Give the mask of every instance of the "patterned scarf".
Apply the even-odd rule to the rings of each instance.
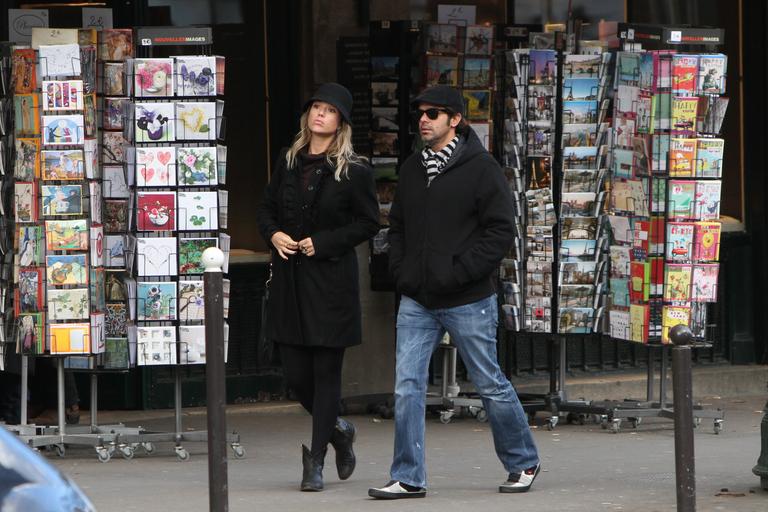
[[[459,137],[455,136],[446,146],[437,152],[427,147],[422,151],[422,161],[425,167],[429,186],[434,178],[441,173],[447,163],[450,159],[459,141]]]

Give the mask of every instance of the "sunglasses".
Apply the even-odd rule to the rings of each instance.
[[[418,109],[413,111],[412,115],[415,120],[420,120],[422,116],[426,114],[427,118],[431,120],[436,120],[441,112],[449,113],[448,109],[440,108],[429,108],[424,110]]]

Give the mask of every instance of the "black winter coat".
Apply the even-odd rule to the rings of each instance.
[[[496,272],[501,261],[510,248],[514,235],[513,207],[507,182],[499,165],[490,153],[485,150],[474,131],[469,129],[467,137],[463,139],[441,173],[427,186],[426,171],[419,153],[410,156],[401,166],[398,186],[389,216],[390,268],[399,292],[412,298],[427,308],[448,308],[471,303],[491,295],[496,289]]]
[[[308,346],[347,347],[360,344],[362,335],[356,246],[374,236],[378,230],[378,205],[372,172],[366,164],[352,164],[348,170],[348,176],[336,182],[333,169],[326,161],[310,178],[307,193],[302,193],[301,164],[298,158],[293,167],[288,170],[284,150],[277,161],[263,201],[257,209],[257,221],[260,232],[272,249],[273,273],[267,310],[267,338],[279,343]],[[276,231],[284,231],[296,241],[311,237],[316,255],[308,257],[298,252],[284,261],[269,242]]]

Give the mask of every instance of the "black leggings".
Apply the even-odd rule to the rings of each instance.
[[[280,344],[280,353],[287,384],[296,394],[301,404],[312,416],[312,437],[311,450],[314,455],[325,450],[331,438],[339,412],[341,389],[341,374],[345,347],[312,347]]]

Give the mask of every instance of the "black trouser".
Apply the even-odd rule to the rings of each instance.
[[[280,352],[287,384],[295,393],[301,404],[312,416],[312,437],[311,450],[314,455],[325,450],[331,438],[339,412],[341,391],[341,377],[344,348],[314,347],[279,344]]]

